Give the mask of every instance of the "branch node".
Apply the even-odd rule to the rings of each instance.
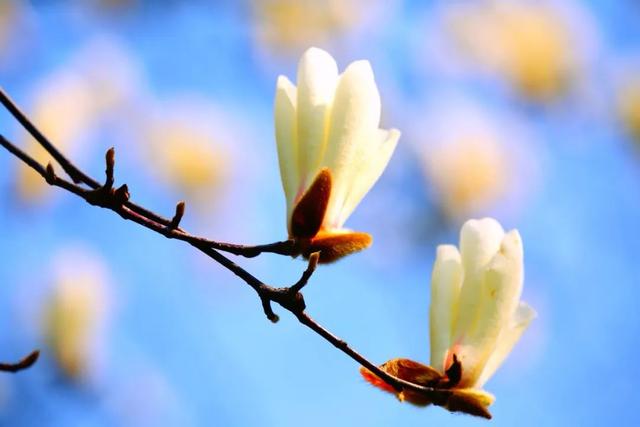
[[[109,190],[113,187],[114,181],[115,154],[115,148],[111,146],[107,151],[105,155],[106,169],[105,168],[106,179],[105,183],[103,187],[104,189]]]
[[[53,164],[49,162],[46,167],[46,174],[45,179],[48,184],[53,185],[55,184],[56,176]]]
[[[130,193],[129,192],[128,187],[125,183],[123,185],[116,189],[114,193],[114,197],[116,202],[120,205],[122,205],[128,202],[130,197]]]
[[[174,216],[168,226],[169,231],[170,230],[174,230],[178,228],[183,217],[185,212],[185,208],[186,206],[184,201],[181,201],[177,203]]]

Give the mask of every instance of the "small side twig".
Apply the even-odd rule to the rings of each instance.
[[[40,353],[37,349],[19,361],[15,363],[0,363],[0,372],[9,372],[14,373],[30,368],[38,360]]]
[[[320,252],[313,252],[309,257],[307,269],[303,273],[299,280],[293,285],[289,289],[290,292],[295,293],[300,292],[302,289],[308,282],[317,267],[320,255]]]
[[[183,217],[185,212],[185,201],[181,201],[176,204],[176,206],[175,213],[169,225],[168,224],[168,229],[173,230],[177,229],[178,228]]]
[[[105,172],[106,178],[105,183],[102,187],[106,190],[111,190],[113,186],[114,182],[115,153],[115,147],[110,147],[112,148],[108,149],[105,155],[105,159],[106,167]]]
[[[271,300],[267,297],[260,297],[264,313],[268,319],[269,320],[273,323],[277,323],[279,320],[279,315],[275,314],[271,305]]]

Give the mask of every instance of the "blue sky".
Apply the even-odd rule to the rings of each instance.
[[[512,127],[527,129],[526,150],[509,179],[523,183],[514,197],[479,208],[473,215],[497,217],[506,228],[518,228],[524,241],[526,277],[523,296],[540,314],[504,365],[485,387],[498,398],[492,409],[494,425],[632,425],[637,402],[633,388],[640,377],[636,354],[640,349],[640,274],[637,269],[640,246],[640,148],[620,125],[613,104],[619,71],[640,56],[640,9],[631,1],[574,3],[589,19],[598,47],[583,69],[582,89],[548,104],[523,98],[501,78],[457,62],[452,70],[432,56],[431,43],[443,36],[430,27],[443,3],[397,2],[321,44],[335,55],[341,69],[354,59],[370,59],[382,94],[383,126],[400,128],[404,135],[385,174],[346,224],[374,235],[375,242],[371,249],[320,269],[304,292],[311,315],[371,359],[380,363],[397,356],[428,362],[429,277],[437,244],[456,243],[462,217],[447,217],[418,160],[437,114],[451,98],[469,103],[509,134]],[[227,271],[179,242],[167,240],[58,190],[35,202],[23,202],[16,193],[17,161],[3,151],[0,162],[0,358],[8,360],[41,346],[44,358],[33,368],[16,376],[0,376],[0,425],[38,426],[198,425],[479,425],[487,421],[449,413],[439,408],[414,408],[368,386],[358,375],[358,366],[283,312],[276,326],[267,321],[253,292]],[[42,82],[86,59],[93,46],[108,46],[128,63],[91,62],[77,68],[81,74],[101,66],[105,76],[125,74],[126,102],[86,130],[72,155],[95,176],[102,174],[101,152],[114,145],[118,153],[118,181],[129,183],[134,200],[169,215],[176,201],[187,198],[186,227],[209,236],[239,243],[260,243],[285,239],[284,201],[278,175],[272,119],[273,90],[278,73],[294,78],[300,49],[282,52],[256,41],[254,6],[244,2],[168,2],[163,6],[144,1],[117,12],[71,2],[32,1],[9,34],[9,48],[0,51],[0,84],[29,112]],[[81,248],[105,266],[110,304],[91,385],[70,385],[60,375],[40,333],[38,315],[51,289],[57,255],[70,247]],[[162,113],[175,98],[198,99],[215,110],[214,145],[226,159],[221,188],[199,205],[202,189],[190,194],[160,176],[134,119],[154,110]],[[304,262],[268,255],[238,262],[268,283],[292,284],[305,267]],[[0,132],[17,140],[23,135],[8,113],[1,111]],[[534,175],[519,175],[532,166]]]

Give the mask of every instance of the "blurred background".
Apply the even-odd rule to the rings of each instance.
[[[297,59],[308,46],[320,46],[333,54],[341,69],[355,59],[370,59],[381,91],[384,128],[397,127],[404,133],[385,174],[345,225],[374,235],[374,247],[319,270],[306,290],[309,313],[376,363],[403,356],[428,363],[428,317],[430,273],[437,243],[457,243],[459,228],[465,219],[490,215],[523,234],[526,275],[523,297],[539,314],[503,366],[485,387],[498,398],[492,407],[493,425],[635,425],[638,402],[635,387],[640,379],[640,270],[640,6],[636,0],[481,1],[353,0],[302,1],[0,0],[0,83],[57,145],[92,175],[102,177],[104,150],[117,147],[117,184],[128,183],[133,200],[169,216],[178,200],[188,202],[183,225],[192,232],[235,243],[266,243],[286,238],[285,209],[277,165],[271,108],[277,74],[295,78]],[[14,361],[34,348],[42,348],[42,359],[32,368],[17,375],[0,375],[0,426],[32,426],[485,425],[486,421],[431,408],[418,409],[370,387],[359,377],[357,365],[284,313],[276,326],[266,320],[254,292],[227,271],[182,243],[165,239],[51,187],[2,150],[0,168],[0,360]],[[263,280],[274,285],[292,284],[306,266],[302,261],[269,255],[237,261]],[[0,131],[44,162],[47,157],[2,108]]]

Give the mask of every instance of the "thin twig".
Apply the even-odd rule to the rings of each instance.
[[[294,313],[300,322],[315,332],[329,342],[335,347],[366,368],[392,387],[397,391],[409,390],[420,393],[431,398],[436,402],[445,400],[450,395],[450,391],[447,390],[421,386],[401,379],[389,374],[374,364],[348,345],[348,343],[333,334],[318,323],[304,311],[300,313]]]
[[[0,144],[12,154],[17,157],[26,164],[33,169],[45,179],[47,174],[45,168],[39,163],[19,148],[11,143],[7,140],[0,133]]]
[[[17,106],[0,86],[0,101],[5,107],[16,119],[57,162],[75,183],[84,183],[93,188],[98,188],[100,184],[82,172],[63,155],[56,148],[37,128]]]
[[[353,349],[343,340],[334,335],[319,324],[306,313],[306,305],[301,289],[307,284],[317,265],[318,258],[317,254],[312,254],[307,268],[297,282],[289,287],[277,288],[264,283],[220,253],[219,250],[250,257],[266,252],[271,252],[286,255],[295,255],[295,243],[291,241],[277,242],[273,244],[252,247],[215,242],[189,234],[184,230],[177,228],[184,212],[183,206],[178,205],[173,219],[169,220],[143,207],[134,204],[129,201],[129,191],[125,184],[116,190],[112,189],[114,156],[112,149],[106,154],[106,183],[103,187],[95,180],[81,171],[58,151],[26,117],[0,88],[0,100],[16,118],[56,160],[67,174],[76,179],[75,183],[56,175],[52,165],[44,166],[0,135],[0,144],[10,152],[41,175],[50,185],[62,188],[80,197],[90,204],[112,210],[125,219],[130,220],[163,236],[183,241],[196,248],[233,273],[241,279],[255,291],[260,299],[266,316],[272,321],[277,321],[278,317],[273,311],[271,303],[275,302],[295,316],[298,320],[355,361],[366,368],[397,391],[410,390],[421,393],[435,401],[443,401],[449,391],[421,386],[402,380],[387,373]],[[78,184],[85,184],[89,189],[83,187]]]
[[[214,249],[249,258],[257,256],[263,253],[271,253],[289,256],[297,256],[298,252],[295,240],[288,240],[276,242],[268,244],[248,246],[250,245],[233,244],[214,241],[208,239],[185,234],[185,239],[191,242],[204,244],[208,245]]]
[[[175,213],[169,225],[168,226],[169,229],[177,229],[184,215],[185,211],[185,201],[181,201],[176,204],[176,208]]]
[[[0,372],[8,372],[15,373],[28,368],[32,366],[38,359],[40,354],[38,350],[35,350],[25,357],[19,361],[15,363],[0,363]]]
[[[319,260],[320,256],[320,252],[313,252],[309,257],[307,269],[303,273],[300,279],[293,285],[289,288],[292,293],[300,292],[302,289],[308,282],[317,267]]]
[[[33,123],[27,116],[0,86],[0,101],[13,116],[56,161],[76,184],[83,184],[94,190],[103,187],[99,182],[83,172],[58,150],[55,146]],[[193,243],[209,245],[214,249],[246,257],[254,257],[262,253],[273,253],[281,255],[293,256],[297,255],[294,242],[290,240],[261,245],[243,245],[220,242],[192,235],[176,227],[176,233],[166,237],[176,238],[177,234],[181,235],[181,240]],[[124,204],[130,210],[135,213],[167,227],[171,226],[172,220],[164,217],[146,208],[126,200]],[[108,160],[107,162],[107,185],[110,181]],[[27,162],[25,157],[19,157],[33,169],[34,165]],[[106,155],[114,156],[116,152],[109,150]]]

